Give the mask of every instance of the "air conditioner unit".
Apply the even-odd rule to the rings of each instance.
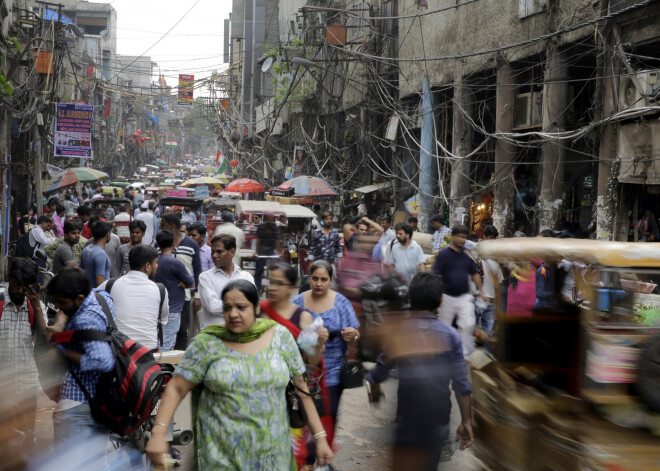
[[[540,126],[542,123],[542,105],[543,99],[542,92],[529,92],[525,93],[521,93],[516,95],[514,103],[514,119],[513,125],[514,129],[525,128],[535,126]]]
[[[641,91],[638,89],[632,76],[625,76],[620,79],[619,88],[619,110],[626,110],[644,107],[648,106],[650,102],[656,102],[660,96],[660,84],[658,80],[660,75],[660,71],[641,71],[636,73],[637,84],[641,87]]]

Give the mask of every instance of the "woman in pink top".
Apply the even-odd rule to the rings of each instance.
[[[531,316],[533,307],[536,301],[536,271],[542,265],[542,260],[536,259],[531,259],[528,264],[516,266],[511,272],[509,281],[506,316]]]

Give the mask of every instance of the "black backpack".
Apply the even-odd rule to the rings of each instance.
[[[33,258],[35,249],[35,247],[31,245],[29,239],[30,235],[28,231],[28,233],[22,235],[17,239],[15,251],[14,256],[16,257]]]
[[[87,399],[93,419],[122,437],[131,433],[147,420],[160,397],[164,386],[172,375],[174,369],[172,365],[158,363],[154,358],[152,351],[129,338],[118,330],[107,302],[103,295],[97,292],[95,295],[105,314],[108,322],[108,331],[90,330],[66,331],[53,335],[51,342],[55,344],[88,341],[109,341],[116,362],[112,371],[100,374],[95,397],[91,396],[78,377],[70,368],[69,371]]]

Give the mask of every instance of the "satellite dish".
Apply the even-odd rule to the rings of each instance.
[[[264,61],[261,69],[263,73],[265,73],[269,70],[272,65],[273,61],[273,58],[271,57],[267,57]]]

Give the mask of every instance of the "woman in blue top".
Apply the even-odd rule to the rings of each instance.
[[[360,325],[350,301],[346,297],[330,288],[333,275],[333,268],[326,260],[317,260],[311,265],[309,282],[311,289],[299,295],[292,302],[304,308],[323,319],[324,327],[328,330],[330,335],[325,347],[324,357],[327,371],[327,383],[331,397],[331,412],[336,426],[338,408],[342,390],[340,382],[340,371],[342,360],[346,354],[349,343],[356,342],[359,338],[358,329]]]

